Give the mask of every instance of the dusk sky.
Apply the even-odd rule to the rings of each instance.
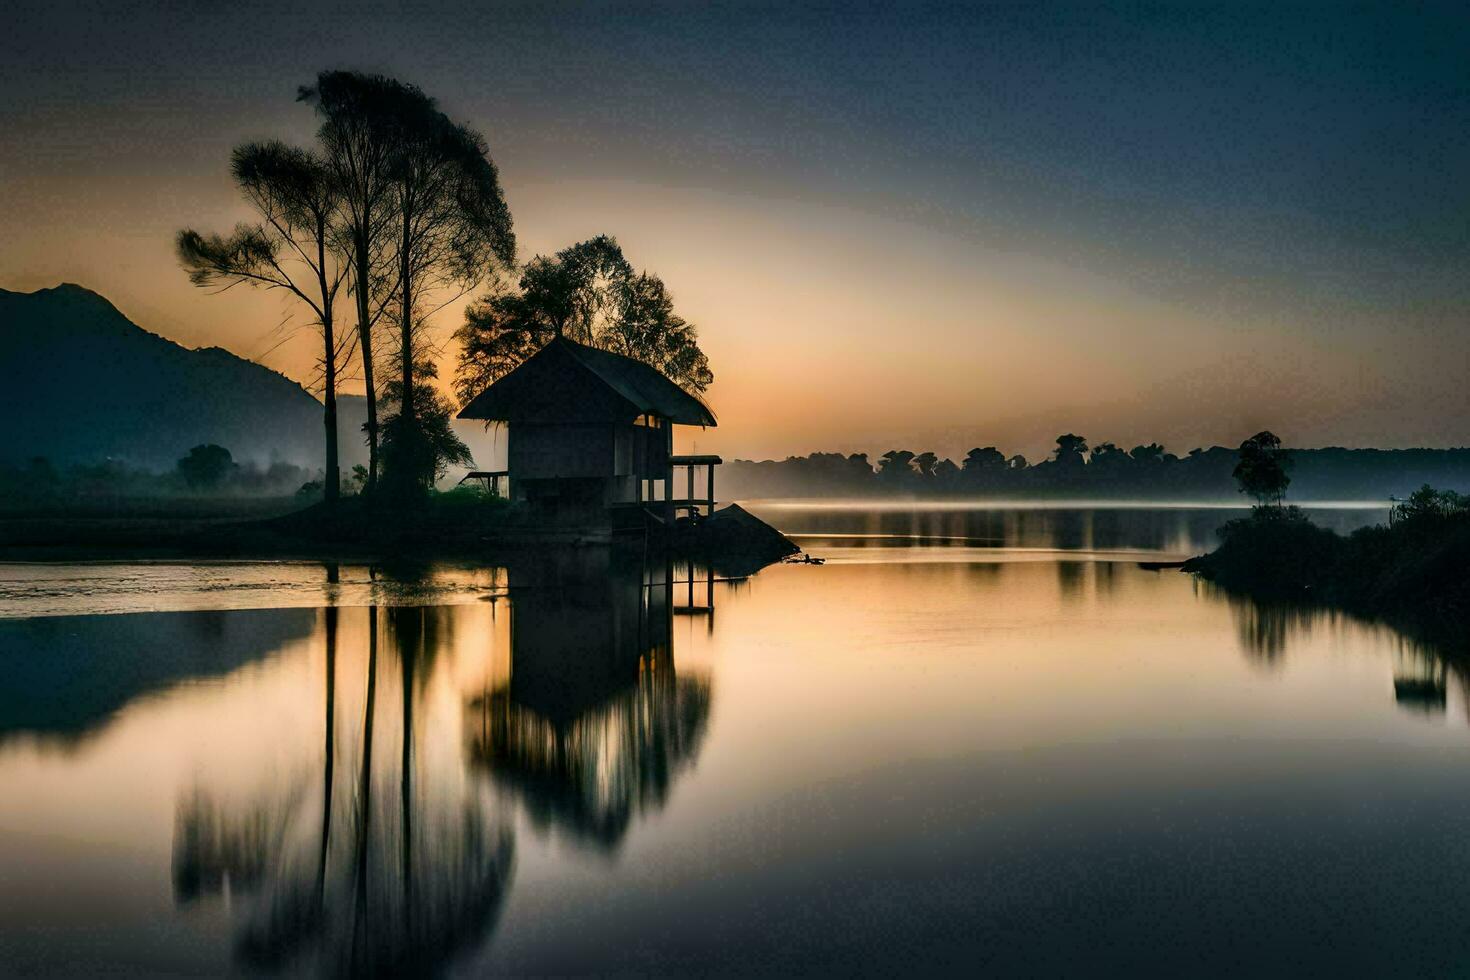
[[[1273,428],[1292,445],[1463,446],[1470,406],[1470,12],[1463,6],[1382,9],[975,7],[644,6],[634,14],[597,5],[405,4],[334,11],[301,5],[21,4],[0,18],[0,288],[27,291],[71,280],[103,293],[137,323],[189,346],[219,345],[307,381],[315,354],[309,329],[279,346],[278,324],[291,308],[279,295],[237,289],[218,297],[191,286],[173,256],[173,233],[186,226],[225,231],[244,216],[227,174],[231,146],[270,135],[308,143],[316,121],[294,91],[329,66],[380,71],[418,85],[489,138],[525,259],[601,233],[616,235],[633,264],[660,274],[699,333],[718,380],[708,395],[722,426],[696,435],[699,450],[757,459],[820,450],[933,449],[951,456],[979,444],[1039,455],[1065,430],[1128,444],[1159,439],[1176,453]],[[440,313],[436,334],[446,344],[460,318],[458,305]]]

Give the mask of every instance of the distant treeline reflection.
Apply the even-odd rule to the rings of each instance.
[[[1034,496],[1228,501],[1240,497],[1232,474],[1239,457],[1234,447],[1196,448],[1179,457],[1156,442],[1125,449],[1108,441],[1090,446],[1084,437],[1068,434],[1058,437],[1055,451],[1037,463],[1019,454],[1008,456],[995,447],[974,448],[959,462],[930,453],[891,449],[872,461],[867,454],[818,453],[776,461],[735,460],[721,468],[722,494],[733,498],[853,496],[961,496],[999,498]],[[1392,494],[1404,495],[1424,484],[1461,489],[1470,488],[1470,449],[1292,449],[1291,493],[1298,500],[1381,500]]]

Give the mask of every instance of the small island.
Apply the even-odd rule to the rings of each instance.
[[[1257,499],[1250,516],[1228,522],[1219,529],[1220,547],[1182,564],[1182,569],[1231,591],[1269,602],[1337,608],[1365,618],[1381,620],[1454,654],[1466,650],[1466,623],[1470,608],[1470,579],[1464,572],[1470,561],[1470,497],[1426,485],[1402,501],[1393,501],[1387,524],[1361,528],[1346,536],[1316,525],[1298,508],[1284,504],[1292,458],[1275,435],[1265,431],[1242,443],[1235,475],[1241,490]]]

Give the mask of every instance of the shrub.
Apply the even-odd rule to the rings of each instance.
[[[1439,521],[1470,512],[1470,498],[1451,490],[1438,491],[1426,484],[1411,494],[1408,499],[1396,504],[1391,510],[1391,523],[1408,522],[1428,522]]]
[[[176,469],[186,484],[193,489],[216,488],[238,469],[229,450],[219,445],[208,444],[194,446],[185,457],[178,460]]]

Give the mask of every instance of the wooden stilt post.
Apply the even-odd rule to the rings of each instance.
[[[672,532],[675,516],[673,501],[673,488],[674,468],[672,462],[672,425],[665,422],[666,437],[667,467],[665,471],[665,511],[668,528]]]

